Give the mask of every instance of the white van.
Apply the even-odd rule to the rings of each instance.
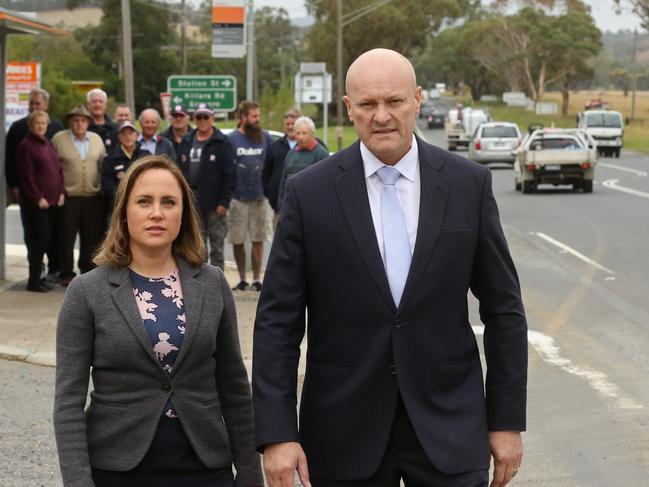
[[[594,138],[597,145],[598,154],[619,157],[623,143],[624,123],[622,114],[618,111],[604,110],[587,110],[578,114],[578,128],[585,130],[590,135]]]

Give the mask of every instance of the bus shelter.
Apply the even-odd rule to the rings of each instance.
[[[0,7],[0,129],[4,130],[5,120],[5,105],[7,54],[7,42],[8,36],[13,34],[28,35],[37,35],[41,34],[52,35],[68,35],[65,31],[25,15]],[[5,280],[5,262],[6,254],[5,250],[6,240],[5,232],[6,198],[5,159],[5,149],[6,133],[1,133],[0,138],[0,224],[0,281]]]

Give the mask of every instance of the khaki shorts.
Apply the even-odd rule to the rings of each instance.
[[[262,242],[267,240],[268,236],[268,210],[269,206],[266,199],[255,201],[244,201],[232,199],[230,205],[228,214],[229,218],[229,229],[228,240],[230,244],[239,245],[245,243],[247,234],[252,242]]]

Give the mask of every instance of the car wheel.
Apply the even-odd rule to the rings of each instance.
[[[615,157],[618,158],[620,157],[621,150],[622,149],[618,148],[616,149],[615,150]]]
[[[591,180],[583,180],[582,184],[582,188],[584,193],[592,193],[593,189],[593,181]]]
[[[517,191],[521,191],[521,183],[519,181],[515,179],[515,190]]]
[[[456,145],[454,144],[448,144],[448,150],[451,151],[455,151],[456,149]]]
[[[522,184],[522,192],[525,194],[529,194],[533,193],[534,189],[534,182],[532,181],[523,181]]]

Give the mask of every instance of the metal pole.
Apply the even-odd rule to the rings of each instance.
[[[0,34],[0,107],[3,107],[0,111],[0,172],[4,177],[5,171],[5,159],[6,149],[5,126],[5,88],[7,55],[7,35],[4,29]],[[5,259],[6,255],[5,250],[6,241],[5,228],[6,206],[6,186],[4,180],[0,185],[0,282],[6,279],[5,269]]]
[[[630,117],[631,121],[635,120],[636,97],[637,79],[637,60],[638,38],[637,28],[634,32],[633,64],[632,85],[632,96],[631,113]]]
[[[124,57],[124,83],[126,103],[130,108],[133,114],[135,112],[134,88],[133,71],[132,46],[130,0],[121,0],[122,16],[123,51]]]
[[[343,144],[343,72],[343,64],[342,47],[343,43],[342,8],[342,0],[337,0],[337,19],[336,52],[336,74],[337,78],[336,85],[337,111],[336,127],[337,151],[341,151]]]
[[[328,147],[328,104],[327,89],[329,77],[325,70],[323,74],[323,136],[325,145]]]
[[[246,56],[247,54],[246,73],[246,96],[247,100],[252,100],[254,97],[254,64],[255,60],[254,27],[254,0],[247,0],[247,18],[246,22],[247,26],[247,30],[246,34],[247,38],[247,49]]]
[[[186,30],[187,19],[186,16],[186,0],[181,0],[181,32],[180,45],[181,67],[181,74],[186,74],[187,66],[187,53]]]

